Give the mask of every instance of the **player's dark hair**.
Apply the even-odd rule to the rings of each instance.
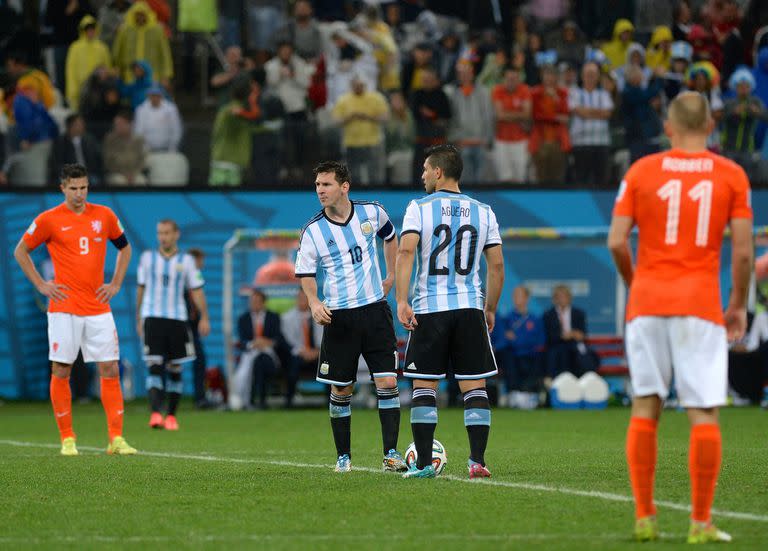
[[[72,113],[65,118],[65,126],[68,132],[70,130],[72,126],[78,119],[82,119],[82,116],[78,113]]]
[[[88,173],[86,167],[80,164],[64,164],[60,172],[60,182],[65,185],[67,181],[71,179],[78,179],[83,178],[88,176]]]
[[[168,218],[158,220],[158,224],[166,224],[171,225],[174,231],[179,231],[179,227],[176,221],[172,219]]]
[[[337,161],[323,161],[316,166],[313,171],[315,176],[321,173],[333,173],[337,182],[342,185],[345,182],[350,182],[350,174],[347,167],[344,163]]]
[[[252,291],[252,295],[256,295],[260,296],[262,300],[266,302],[267,298],[268,298],[266,294],[262,289],[258,288],[253,288]]]
[[[115,115],[115,117],[119,117],[130,122],[132,122],[134,117],[132,111],[128,108],[120,108]]]
[[[189,248],[188,252],[193,258],[197,259],[201,259],[205,257],[205,253],[202,249],[198,248]]]
[[[460,153],[454,145],[442,144],[431,147],[426,151],[427,161],[432,168],[440,168],[443,172],[446,179],[460,180],[463,169],[463,162]]]

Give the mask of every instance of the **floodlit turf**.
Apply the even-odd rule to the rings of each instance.
[[[403,480],[395,474],[381,474],[380,431],[376,411],[353,410],[353,473],[333,473],[334,454],[327,412],[321,409],[238,413],[198,412],[182,407],[177,434],[148,429],[145,405],[137,402],[126,407],[126,439],[144,454],[132,457],[107,457],[104,415],[99,405],[74,405],[74,421],[82,456],[69,458],[58,456],[58,439],[49,404],[6,404],[0,408],[0,548],[139,548],[376,549],[670,549],[683,544],[688,525],[687,424],[683,414],[666,411],[661,430],[657,494],[662,540],[655,544],[633,544],[630,538],[633,519],[623,449],[628,409],[616,409],[600,412],[572,412],[495,410],[487,460],[493,475],[490,483],[465,481],[468,447],[460,409],[442,409],[436,434],[448,450],[448,468],[435,480]],[[729,549],[766,549],[768,544],[768,413],[755,408],[725,410],[722,415],[725,448],[722,474],[715,502],[718,526],[735,536]],[[401,451],[412,440],[405,409],[401,433]]]

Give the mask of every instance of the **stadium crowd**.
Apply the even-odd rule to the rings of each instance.
[[[614,2],[595,0],[540,0],[504,2],[497,13],[483,3],[413,1],[203,0],[70,0],[48,2],[37,19],[28,16],[20,1],[3,3],[5,73],[1,131],[3,139],[0,181],[18,185],[51,185],[61,163],[84,161],[97,185],[195,184],[256,186],[304,182],[318,158],[344,157],[357,184],[415,185],[426,146],[449,142],[460,146],[465,164],[464,182],[534,183],[613,188],[630,161],[667,147],[661,123],[668,102],[682,90],[696,90],[708,96],[717,124],[710,137],[709,146],[742,164],[754,182],[768,182],[768,140],[763,139],[768,118],[768,6],[756,0],[641,0]],[[181,22],[185,9],[208,13],[217,19],[215,39],[222,52],[223,69],[210,77],[209,88],[219,106],[214,115],[199,101],[181,101],[194,73],[184,61],[193,43]],[[202,115],[210,145],[208,166],[183,130]],[[179,68],[193,75],[175,78]]]

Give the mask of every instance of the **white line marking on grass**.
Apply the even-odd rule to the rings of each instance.
[[[617,502],[633,502],[633,497],[624,495],[597,491],[583,490],[532,483],[504,481],[500,480],[473,480],[453,475],[440,475],[437,479],[470,484],[481,484],[499,487],[519,489],[584,497],[588,497]],[[332,465],[269,460],[246,458],[235,458],[210,455],[200,455],[160,452],[140,451],[141,456],[199,461],[222,462],[241,464],[257,464],[309,469],[331,469]],[[768,515],[712,509],[712,514],[721,517],[741,520],[761,522],[768,522]],[[58,444],[39,443],[8,440],[0,440],[0,445],[36,448],[60,448]],[[692,511],[690,505],[666,501],[655,501],[657,507],[686,512]],[[380,474],[388,474],[379,469],[364,467],[353,467],[353,471]],[[104,448],[78,446],[78,450],[94,452],[104,452]]]

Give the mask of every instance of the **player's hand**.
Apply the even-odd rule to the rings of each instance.
[[[299,356],[306,362],[312,362],[316,360],[319,356],[319,350],[316,348],[312,348],[308,349],[304,349],[300,351]]]
[[[390,274],[382,282],[384,294],[385,298],[388,295],[394,284],[394,274]]]
[[[327,325],[331,323],[331,319],[332,315],[331,311],[321,302],[318,301],[311,304],[310,303],[310,307],[312,314],[314,320],[321,325]]]
[[[487,310],[485,312],[486,323],[488,328],[488,333],[492,332],[495,326],[495,311],[491,311]]]
[[[65,291],[70,289],[62,284],[58,284],[53,281],[44,281],[38,288],[38,290],[41,294],[55,302],[63,301],[67,299]]]
[[[210,322],[208,316],[202,316],[198,323],[198,332],[200,336],[205,337],[210,334]]]
[[[418,324],[418,323],[412,308],[407,302],[401,302],[403,303],[398,303],[397,310],[398,319],[405,329],[412,331]]]
[[[737,308],[729,306],[724,314],[724,317],[728,341],[731,342],[737,341],[743,338],[745,334],[747,325],[747,319],[746,308]]]
[[[113,283],[104,284],[96,291],[96,296],[99,301],[103,303],[107,303],[119,292],[120,288],[119,286]]]

